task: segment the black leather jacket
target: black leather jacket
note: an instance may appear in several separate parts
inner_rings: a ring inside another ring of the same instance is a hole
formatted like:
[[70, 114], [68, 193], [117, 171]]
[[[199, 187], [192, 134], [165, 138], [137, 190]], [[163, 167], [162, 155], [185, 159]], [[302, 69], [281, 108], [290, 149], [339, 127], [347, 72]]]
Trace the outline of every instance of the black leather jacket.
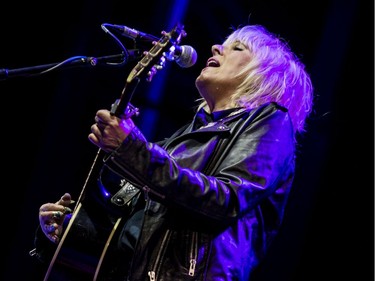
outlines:
[[[137, 205], [142, 201], [144, 211], [138, 212], [136, 235], [139, 241], [132, 243], [134, 254], [127, 281], [184, 281], [188, 280], [201, 281], [251, 281], [252, 273], [264, 256], [281, 223], [287, 199], [293, 180], [295, 165], [295, 137], [290, 119], [286, 110], [274, 103], [269, 103], [256, 109], [250, 110], [241, 109], [219, 120], [193, 130], [197, 118], [189, 125], [176, 132], [172, 137], [158, 144], [146, 142], [141, 133], [135, 129], [117, 150], [105, 159], [105, 167], [130, 181], [141, 193]], [[136, 217], [131, 215], [124, 228], [120, 241], [124, 241], [131, 230], [130, 222]]]

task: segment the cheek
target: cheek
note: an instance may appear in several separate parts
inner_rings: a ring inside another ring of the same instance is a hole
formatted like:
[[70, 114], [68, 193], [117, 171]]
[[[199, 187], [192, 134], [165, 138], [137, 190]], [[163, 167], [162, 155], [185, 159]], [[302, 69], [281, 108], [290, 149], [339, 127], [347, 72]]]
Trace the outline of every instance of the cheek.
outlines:
[[227, 69], [232, 75], [236, 75], [238, 74], [249, 64], [249, 60], [247, 59], [243, 59], [237, 58], [232, 60], [230, 60], [228, 65], [225, 65], [229, 68]]
[[240, 69], [244, 68], [243, 67], [235, 66], [237, 67], [233, 67], [229, 69], [228, 68], [225, 74], [226, 77], [229, 81], [229, 79], [236, 83], [241, 80], [243, 79], [238, 77], [240, 73]]

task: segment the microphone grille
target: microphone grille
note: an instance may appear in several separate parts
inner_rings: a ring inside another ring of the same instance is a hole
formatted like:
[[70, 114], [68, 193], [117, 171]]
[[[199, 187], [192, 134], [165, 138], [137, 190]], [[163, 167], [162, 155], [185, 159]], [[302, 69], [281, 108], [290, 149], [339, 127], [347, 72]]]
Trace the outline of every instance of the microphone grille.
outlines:
[[196, 50], [192, 47], [188, 45], [184, 45], [180, 46], [181, 50], [181, 54], [179, 56], [176, 60], [176, 62], [180, 67], [187, 68], [192, 66], [196, 63], [197, 59], [197, 54]]

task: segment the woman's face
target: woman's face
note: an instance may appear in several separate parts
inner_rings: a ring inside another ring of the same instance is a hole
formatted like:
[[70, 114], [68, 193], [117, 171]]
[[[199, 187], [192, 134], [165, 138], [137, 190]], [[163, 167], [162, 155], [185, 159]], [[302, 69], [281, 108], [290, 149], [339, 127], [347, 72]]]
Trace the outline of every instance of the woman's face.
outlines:
[[212, 52], [213, 56], [207, 60], [206, 67], [201, 72], [196, 81], [196, 85], [203, 98], [205, 98], [211, 109], [211, 111], [218, 110], [227, 109], [229, 105], [228, 98], [233, 94], [235, 90], [242, 81], [244, 76], [238, 78], [238, 75], [244, 67], [248, 65], [251, 60], [251, 55], [247, 46], [239, 42], [235, 42], [231, 43], [225, 43], [222, 45], [216, 45], [212, 46]]

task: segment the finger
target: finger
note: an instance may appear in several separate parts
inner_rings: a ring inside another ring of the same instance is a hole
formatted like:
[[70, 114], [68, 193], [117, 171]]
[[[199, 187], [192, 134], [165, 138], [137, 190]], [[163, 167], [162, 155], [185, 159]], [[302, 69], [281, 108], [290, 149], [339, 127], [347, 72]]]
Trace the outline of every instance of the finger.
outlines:
[[61, 227], [55, 224], [51, 225], [46, 226], [46, 231], [50, 231], [44, 234], [46, 234], [46, 235], [52, 242], [57, 243], [59, 242], [61, 234]]
[[100, 139], [102, 136], [102, 132], [105, 128], [105, 126], [103, 125], [100, 126], [99, 124], [93, 124], [91, 127], [91, 133], [95, 135], [97, 139]]
[[39, 216], [39, 220], [41, 224], [51, 224], [55, 223], [60, 225], [64, 220], [66, 215], [72, 213], [72, 210], [68, 207], [62, 207], [61, 210], [49, 211], [44, 210], [40, 210]]
[[65, 206], [63, 207], [59, 210], [53, 211], [51, 213], [52, 219], [60, 219], [63, 215], [70, 214], [74, 211], [68, 207]]
[[107, 125], [108, 119], [109, 118], [104, 119], [98, 116], [95, 116], [95, 123], [101, 128], [105, 127]]
[[92, 133], [91, 132], [88, 136], [89, 141], [94, 144], [97, 145], [99, 144], [99, 140], [96, 136], [96, 135]]
[[71, 195], [68, 193], [66, 193], [59, 199], [60, 200], [55, 203], [59, 205], [67, 206], [75, 202], [75, 201], [71, 199]]
[[50, 234], [46, 236], [50, 239], [48, 240], [50, 240], [55, 243], [57, 244], [60, 240], [59, 236], [54, 234]]
[[56, 221], [56, 220], [60, 220], [64, 214], [63, 212], [57, 211], [53, 211], [51, 215], [51, 218]]
[[71, 209], [68, 207], [64, 206], [62, 210], [61, 211], [63, 215], [70, 214], [73, 212], [72, 209]]
[[56, 203], [47, 203], [42, 205], [39, 210], [39, 213], [48, 212], [53, 211], [59, 208], [58, 205], [57, 207], [58, 202]]
[[92, 132], [96, 134], [100, 134], [101, 135], [104, 131], [108, 125], [109, 124], [106, 124], [102, 122], [97, 122], [97, 124], [96, 122], [92, 128]]
[[61, 210], [57, 211], [52, 211], [51, 214], [51, 219], [56, 221], [60, 221], [63, 217], [64, 216], [68, 214], [70, 214], [74, 211], [68, 207], [64, 206]]
[[48, 210], [47, 205], [50, 203], [46, 204], [43, 204], [39, 209], [39, 213], [40, 213], [44, 212]]
[[45, 224], [43, 229], [45, 234], [47, 234], [47, 235], [52, 233], [55, 234], [55, 230], [58, 228], [57, 224], [53, 223], [54, 224]]
[[99, 116], [95, 116], [95, 118], [94, 119], [96, 123], [98, 123], [102, 122], [101, 118]]
[[55, 243], [59, 242], [59, 237], [61, 232], [60, 228], [62, 229], [58, 224], [54, 223], [48, 223], [44, 224], [41, 224], [42, 230], [48, 239]]
[[101, 109], [97, 111], [96, 116], [97, 119], [103, 121], [111, 119], [111, 117], [113, 117], [107, 109]]

